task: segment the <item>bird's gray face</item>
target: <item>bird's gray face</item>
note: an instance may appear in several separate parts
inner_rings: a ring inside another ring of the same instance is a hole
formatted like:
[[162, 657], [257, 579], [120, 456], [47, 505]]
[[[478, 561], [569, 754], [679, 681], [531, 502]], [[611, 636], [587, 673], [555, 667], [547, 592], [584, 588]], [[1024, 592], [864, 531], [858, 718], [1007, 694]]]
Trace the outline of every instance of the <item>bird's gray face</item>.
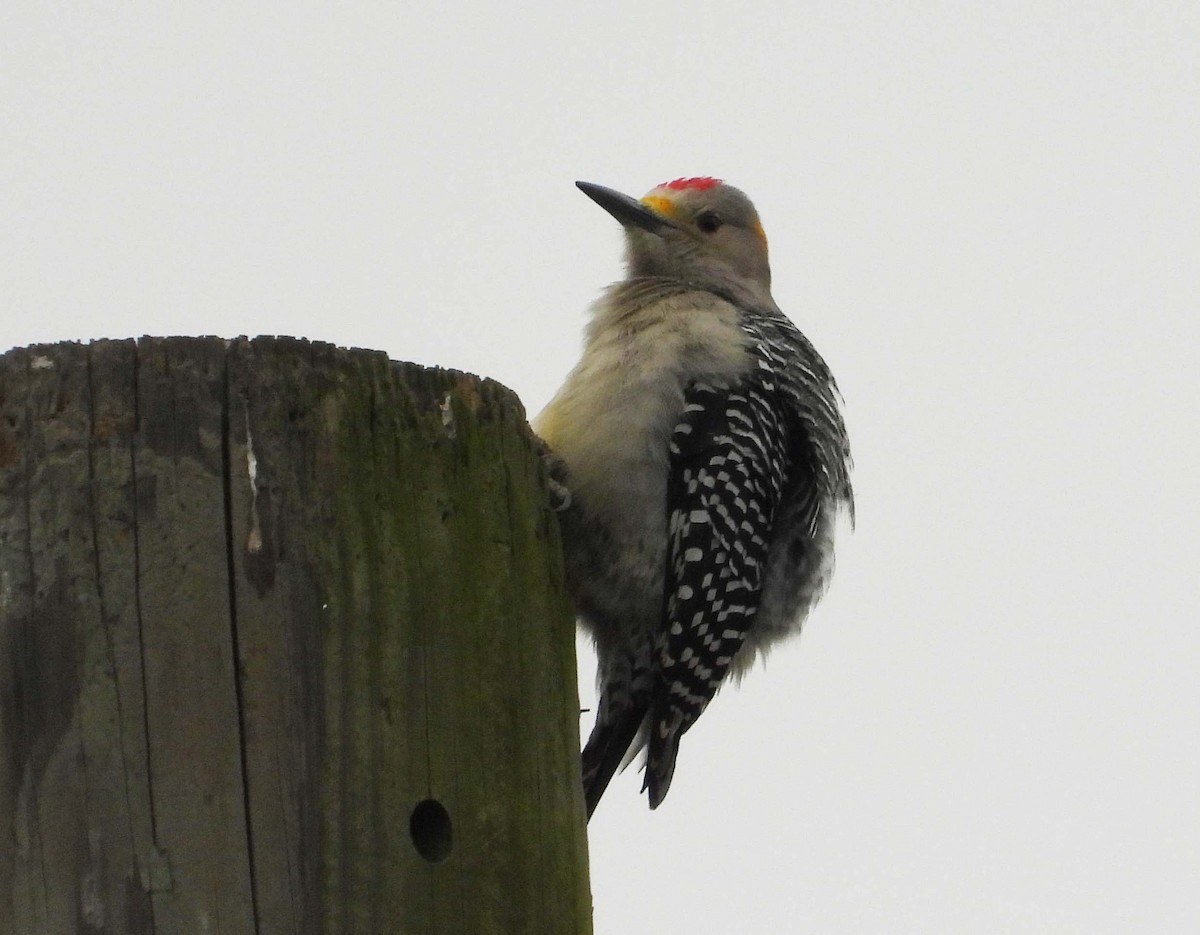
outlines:
[[741, 191], [714, 179], [681, 179], [656, 187], [639, 201], [592, 183], [576, 183], [586, 193], [624, 225], [628, 242], [627, 259], [631, 276], [665, 276], [702, 286], [741, 286], [769, 298], [770, 272], [766, 237], [752, 203]]

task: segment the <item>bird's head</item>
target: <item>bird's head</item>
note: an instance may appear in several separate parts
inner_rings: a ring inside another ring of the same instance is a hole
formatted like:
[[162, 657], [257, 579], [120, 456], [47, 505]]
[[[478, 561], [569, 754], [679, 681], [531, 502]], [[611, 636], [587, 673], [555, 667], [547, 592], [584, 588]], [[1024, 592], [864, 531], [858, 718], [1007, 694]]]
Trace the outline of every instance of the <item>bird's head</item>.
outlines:
[[711, 177], [679, 178], [654, 188], [639, 201], [603, 186], [580, 181], [576, 185], [622, 224], [627, 236], [627, 262], [630, 276], [666, 276], [702, 287], [709, 286], [744, 290], [770, 300], [770, 275], [767, 240], [753, 204], [740, 190]]

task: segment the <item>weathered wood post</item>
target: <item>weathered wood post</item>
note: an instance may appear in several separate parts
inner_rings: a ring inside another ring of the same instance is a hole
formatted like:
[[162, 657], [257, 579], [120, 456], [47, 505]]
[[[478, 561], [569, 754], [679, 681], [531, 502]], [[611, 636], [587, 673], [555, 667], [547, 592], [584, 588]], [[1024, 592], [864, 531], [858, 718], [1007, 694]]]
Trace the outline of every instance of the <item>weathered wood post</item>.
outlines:
[[589, 933], [591, 913], [580, 780], [573, 630], [539, 461], [516, 397], [493, 382], [389, 361], [381, 354], [285, 339], [174, 339], [48, 345], [11, 351], [0, 363], [0, 933], [454, 933]]

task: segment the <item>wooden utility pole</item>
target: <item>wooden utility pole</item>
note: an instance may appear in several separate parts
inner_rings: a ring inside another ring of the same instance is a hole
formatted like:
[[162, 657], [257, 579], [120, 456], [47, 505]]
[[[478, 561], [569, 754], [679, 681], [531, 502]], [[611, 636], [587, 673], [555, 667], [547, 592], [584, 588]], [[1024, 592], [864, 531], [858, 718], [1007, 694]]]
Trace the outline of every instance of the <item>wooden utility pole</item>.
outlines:
[[358, 933], [583, 935], [591, 932], [572, 620], [563, 585], [557, 527], [548, 509], [540, 460], [514, 394], [473, 376], [390, 362], [382, 354], [286, 339], [171, 339], [32, 346], [0, 356], [0, 932], [28, 934]]

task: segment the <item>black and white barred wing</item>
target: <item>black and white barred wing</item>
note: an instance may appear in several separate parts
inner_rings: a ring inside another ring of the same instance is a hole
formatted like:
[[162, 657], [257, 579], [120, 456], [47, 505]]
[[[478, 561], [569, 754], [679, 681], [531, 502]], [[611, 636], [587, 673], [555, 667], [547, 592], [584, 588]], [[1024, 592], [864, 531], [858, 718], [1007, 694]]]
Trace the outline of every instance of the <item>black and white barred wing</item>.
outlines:
[[658, 672], [650, 712], [646, 782], [652, 808], [661, 801], [669, 786], [680, 739], [713, 697], [755, 618], [766, 571], [772, 518], [784, 488], [789, 429], [775, 402], [768, 360], [758, 370], [731, 388], [694, 383], [686, 391], [684, 416], [672, 436], [667, 496], [668, 548], [664, 594], [664, 626], [655, 649]]

